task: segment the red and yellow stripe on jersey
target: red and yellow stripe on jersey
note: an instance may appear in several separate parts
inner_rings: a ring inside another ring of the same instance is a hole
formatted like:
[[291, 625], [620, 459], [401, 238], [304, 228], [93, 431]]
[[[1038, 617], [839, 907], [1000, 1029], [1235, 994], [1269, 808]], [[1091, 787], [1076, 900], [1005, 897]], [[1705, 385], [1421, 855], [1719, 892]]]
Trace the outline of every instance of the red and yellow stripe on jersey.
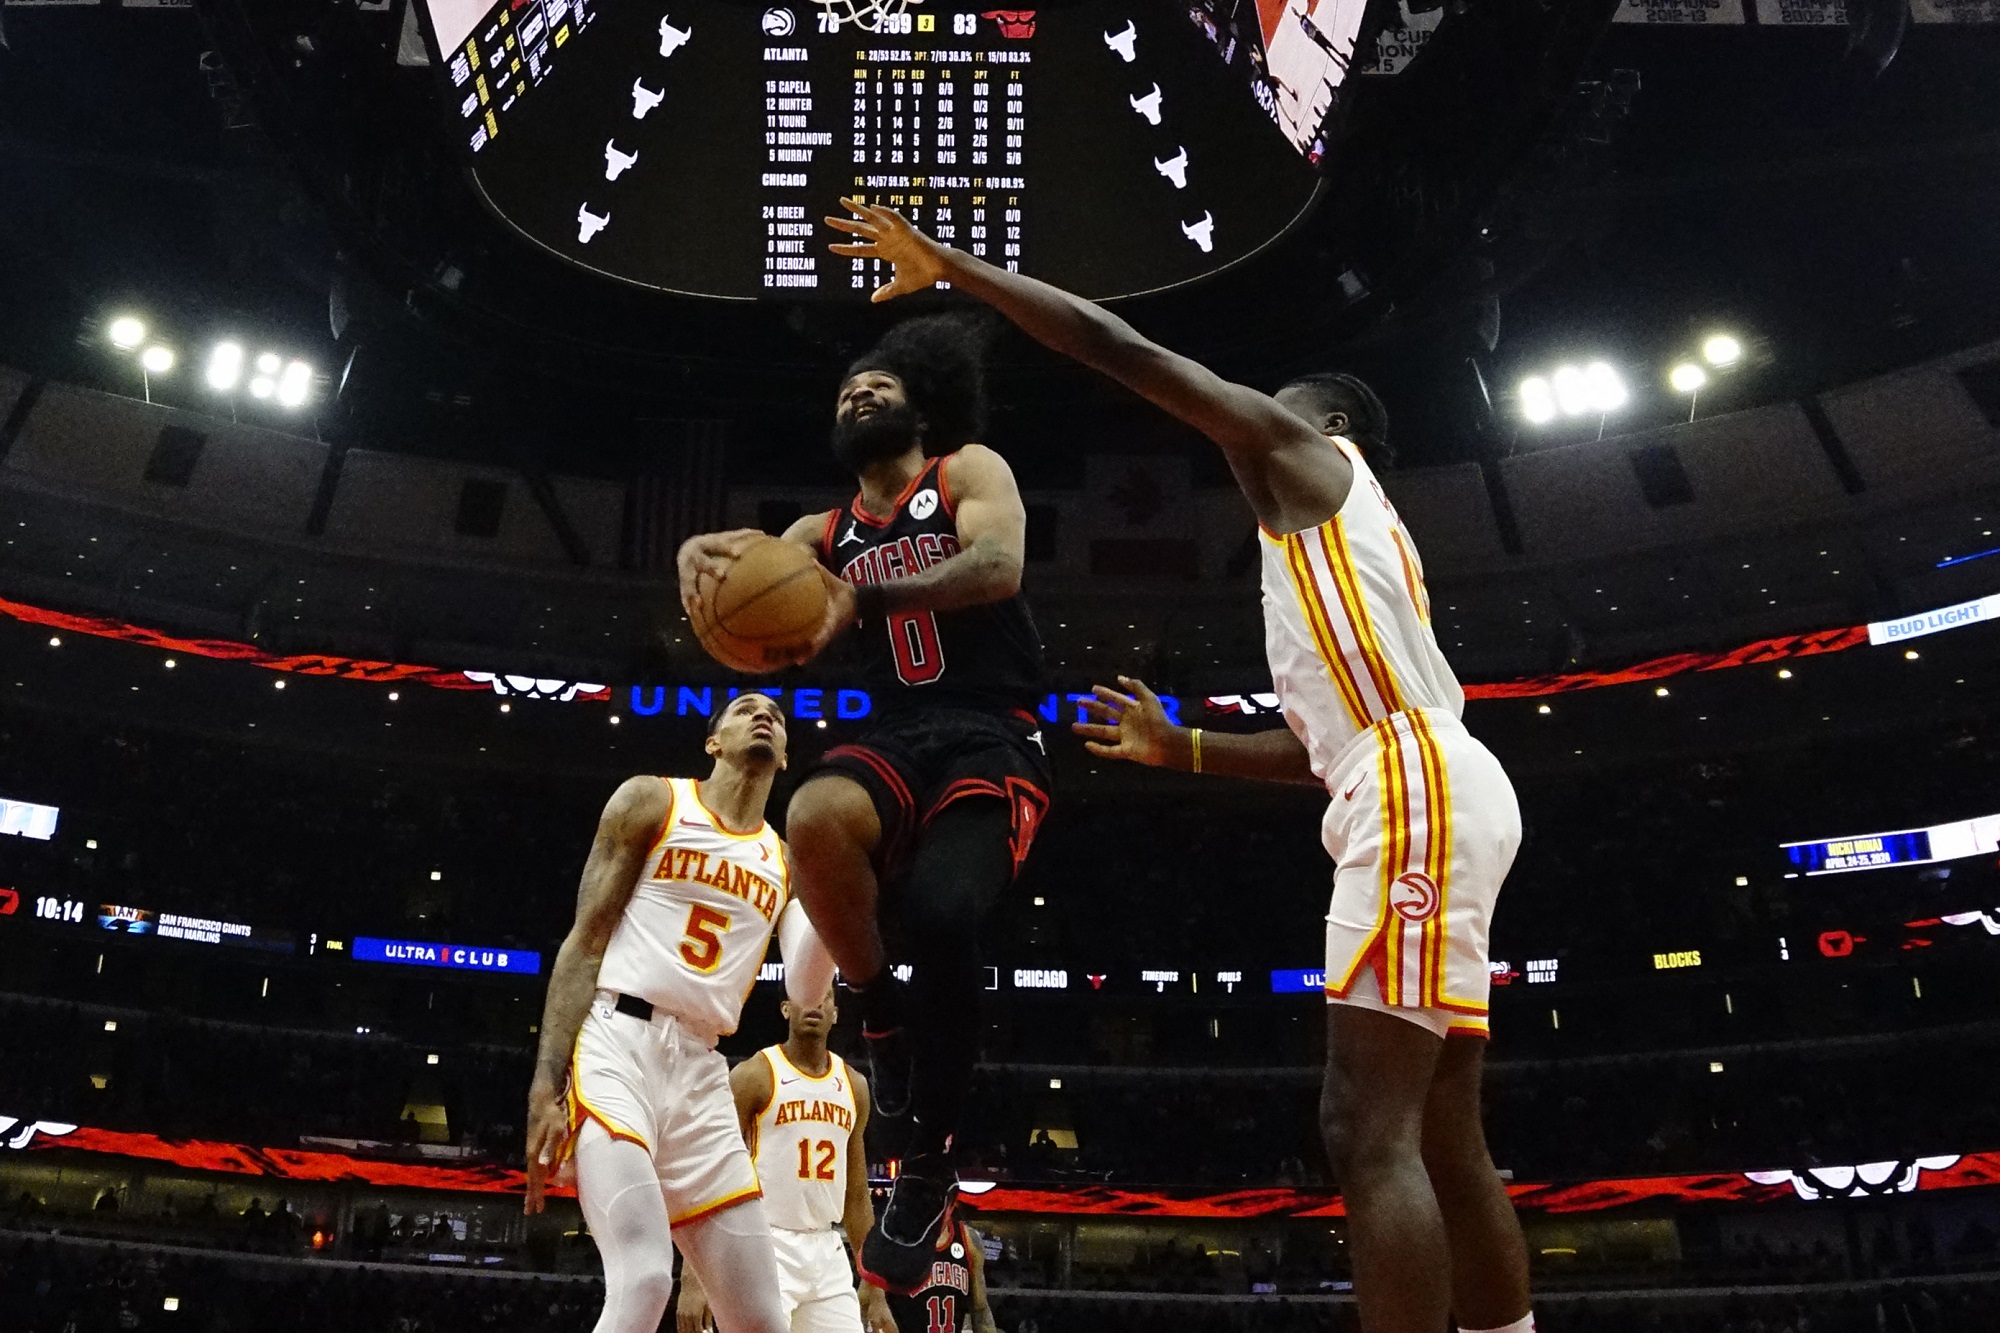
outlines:
[[1264, 532], [1263, 573], [1267, 652], [1276, 689], [1291, 725], [1308, 747], [1316, 773], [1325, 781], [1334, 758], [1355, 738], [1396, 714], [1426, 707], [1460, 715], [1464, 696], [1433, 636], [1421, 564], [1393, 506], [1360, 455], [1343, 441], [1335, 441], [1354, 465], [1354, 482], [1340, 512], [1318, 527], [1285, 535]]

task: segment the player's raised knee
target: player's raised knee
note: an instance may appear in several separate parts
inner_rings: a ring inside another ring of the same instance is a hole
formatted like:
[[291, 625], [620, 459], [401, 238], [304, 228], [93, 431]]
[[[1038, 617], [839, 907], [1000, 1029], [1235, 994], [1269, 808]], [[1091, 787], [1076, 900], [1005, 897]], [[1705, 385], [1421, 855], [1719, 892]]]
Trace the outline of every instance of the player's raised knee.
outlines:
[[815, 846], [822, 846], [831, 841], [870, 842], [870, 829], [878, 823], [873, 804], [865, 789], [850, 779], [837, 776], [821, 776], [807, 782], [793, 795], [787, 810], [787, 839], [798, 853], [810, 855]]

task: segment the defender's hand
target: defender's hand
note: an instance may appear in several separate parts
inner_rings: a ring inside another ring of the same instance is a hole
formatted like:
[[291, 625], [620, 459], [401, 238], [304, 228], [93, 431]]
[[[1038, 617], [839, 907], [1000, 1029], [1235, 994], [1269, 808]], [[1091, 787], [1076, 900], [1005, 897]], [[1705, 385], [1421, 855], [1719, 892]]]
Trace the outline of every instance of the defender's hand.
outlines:
[[677, 566], [682, 604], [692, 620], [696, 618], [696, 609], [699, 604], [698, 580], [703, 574], [720, 581], [731, 565], [754, 540], [768, 535], [754, 528], [693, 536], [681, 545], [677, 554]]
[[544, 1210], [546, 1186], [564, 1152], [570, 1132], [567, 1111], [560, 1093], [550, 1084], [537, 1080], [530, 1088], [526, 1139], [527, 1181], [523, 1210], [526, 1215], [540, 1214]]
[[1129, 693], [1121, 693], [1104, 686], [1093, 686], [1094, 698], [1081, 701], [1088, 720], [1072, 723], [1072, 731], [1086, 740], [1086, 750], [1099, 757], [1126, 760], [1150, 766], [1166, 766], [1177, 729], [1168, 719], [1159, 698], [1143, 681], [1119, 675], [1118, 682]]
[[835, 638], [853, 627], [857, 621], [856, 588], [823, 567], [819, 571], [828, 595], [828, 608], [826, 617], [814, 635], [792, 660], [797, 664], [803, 664], [812, 660]]
[[855, 214], [855, 218], [825, 217], [827, 226], [860, 238], [857, 242], [837, 243], [829, 247], [833, 253], [849, 257], [886, 259], [895, 267], [890, 282], [873, 290], [871, 301], [880, 302], [928, 288], [946, 277], [950, 250], [915, 227], [894, 209], [870, 205], [854, 198], [842, 198], [842, 205]]
[[900, 1333], [890, 1311], [884, 1291], [864, 1281], [859, 1287], [858, 1295], [864, 1329], [869, 1333]]
[[684, 1263], [682, 1289], [675, 1310], [675, 1333], [703, 1333], [712, 1327], [709, 1301], [699, 1281]]

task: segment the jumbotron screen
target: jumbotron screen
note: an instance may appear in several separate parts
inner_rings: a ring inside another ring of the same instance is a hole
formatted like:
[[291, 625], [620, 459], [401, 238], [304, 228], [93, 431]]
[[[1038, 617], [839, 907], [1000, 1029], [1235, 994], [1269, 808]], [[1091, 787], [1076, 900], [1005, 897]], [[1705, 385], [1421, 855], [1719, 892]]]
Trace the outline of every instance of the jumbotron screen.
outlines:
[[939, 238], [993, 262], [1102, 300], [1163, 289], [1206, 278], [1263, 248], [1304, 217], [1320, 191], [1319, 131], [1337, 102], [1363, 0], [1294, 0], [1269, 7], [1279, 27], [1266, 60], [1257, 6], [1242, 6], [1245, 40], [1232, 41], [1234, 6], [1141, 5], [1128, 0], [1077, 0], [1051, 8], [997, 8], [954, 0], [796, 0], [783, 4], [693, 0], [637, 5], [596, 0], [421, 0], [437, 56], [437, 77], [471, 177], [488, 206], [530, 240], [582, 267], [657, 290], [710, 297], [863, 300], [884, 278], [879, 261], [834, 257], [826, 246], [841, 237], [822, 223], [846, 195], [896, 207]]

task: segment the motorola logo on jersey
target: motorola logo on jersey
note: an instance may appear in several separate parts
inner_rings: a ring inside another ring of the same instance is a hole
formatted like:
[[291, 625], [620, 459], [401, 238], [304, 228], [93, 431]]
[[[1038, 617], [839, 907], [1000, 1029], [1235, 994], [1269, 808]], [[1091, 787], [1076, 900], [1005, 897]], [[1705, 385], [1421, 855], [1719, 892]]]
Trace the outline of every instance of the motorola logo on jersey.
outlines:
[[938, 492], [930, 487], [917, 492], [911, 499], [909, 509], [912, 516], [919, 520], [928, 519], [937, 509], [939, 502]]
[[1423, 872], [1411, 871], [1397, 878], [1391, 891], [1391, 903], [1397, 914], [1407, 921], [1416, 922], [1427, 921], [1437, 913], [1441, 904], [1441, 894], [1435, 882]]

